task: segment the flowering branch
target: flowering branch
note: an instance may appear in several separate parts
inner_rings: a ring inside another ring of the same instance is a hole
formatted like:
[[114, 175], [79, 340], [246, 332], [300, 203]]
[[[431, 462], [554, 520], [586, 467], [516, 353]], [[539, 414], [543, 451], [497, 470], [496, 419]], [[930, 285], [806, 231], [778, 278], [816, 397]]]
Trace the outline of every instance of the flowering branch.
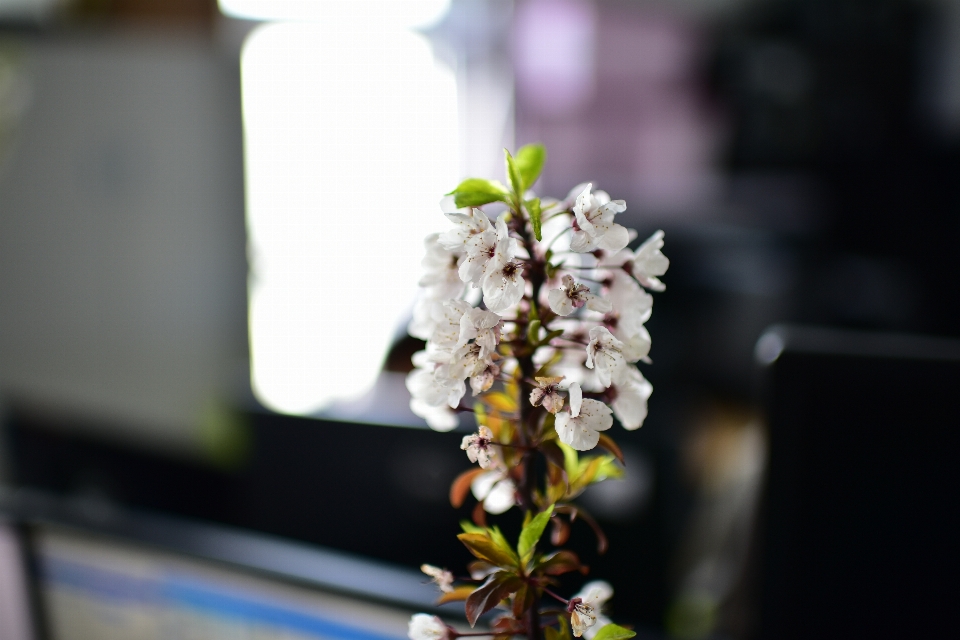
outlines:
[[[550, 542], [558, 548], [567, 542], [572, 521], [581, 517], [596, 533], [600, 552], [606, 551], [606, 538], [597, 523], [573, 502], [590, 484], [623, 476], [623, 456], [608, 432], [616, 419], [628, 431], [642, 426], [652, 388], [635, 364], [649, 361], [650, 337], [644, 326], [652, 311], [650, 291], [660, 291], [669, 262], [662, 253], [663, 233], [658, 231], [634, 252], [627, 247], [637, 234], [614, 221], [627, 205], [586, 184], [575, 187], [564, 201], [542, 201], [530, 189], [539, 176], [547, 154], [540, 144], [505, 153], [507, 185], [475, 177], [462, 182], [440, 204], [453, 228], [427, 236], [421, 294], [408, 329], [411, 335], [427, 340], [425, 349], [413, 356], [414, 369], [407, 378], [412, 410], [436, 430], [455, 429], [469, 380], [478, 431], [463, 438], [461, 448], [476, 467], [462, 473], [450, 488], [451, 503], [459, 508], [471, 492], [477, 502], [472, 523], [458, 537], [475, 559], [468, 567], [471, 578], [457, 580], [449, 571], [426, 565], [421, 568], [441, 589], [440, 602], [463, 601], [469, 625], [494, 608], [503, 610], [492, 620], [492, 634], [500, 640], [521, 634], [531, 640], [569, 640], [570, 634], [590, 640], [625, 640], [636, 634], [611, 622], [600, 610], [613, 593], [608, 583], [594, 580], [568, 600], [554, 592], [558, 575], [589, 572], [572, 551], [560, 548], [548, 551], [540, 540], [551, 523]], [[467, 635], [426, 614], [413, 616], [408, 633], [411, 640], [448, 640]], [[515, 506], [525, 513], [515, 545], [495, 526], [487, 526], [485, 514], [500, 515]], [[496, 203], [506, 209], [493, 221], [482, 208]], [[544, 594], [560, 602], [564, 609], [540, 608]], [[595, 448], [606, 453], [580, 457]]]

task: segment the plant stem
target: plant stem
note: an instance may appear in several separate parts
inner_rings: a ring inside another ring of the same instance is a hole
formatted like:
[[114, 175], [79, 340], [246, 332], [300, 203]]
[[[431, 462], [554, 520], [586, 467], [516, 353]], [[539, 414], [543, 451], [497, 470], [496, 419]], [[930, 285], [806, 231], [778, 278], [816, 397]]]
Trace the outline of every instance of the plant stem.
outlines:
[[[522, 463], [522, 475], [518, 488], [522, 508], [532, 512], [538, 511], [533, 498], [536, 487], [535, 468], [537, 452], [535, 448], [524, 452]], [[521, 410], [520, 423], [518, 431], [523, 445], [529, 445], [537, 441], [538, 431], [538, 419], [542, 411], [522, 397], [518, 399]], [[546, 279], [545, 262], [530, 249], [531, 263], [528, 275], [531, 283], [531, 304], [538, 304], [541, 289]], [[526, 616], [528, 640], [542, 640], [539, 609], [540, 598], [534, 589], [534, 596]], [[533, 360], [533, 350], [524, 349], [522, 354], [517, 357], [522, 379], [532, 379], [537, 369]], [[517, 226], [517, 231], [526, 246], [532, 248], [533, 239], [518, 209], [517, 213], [520, 222]], [[524, 322], [519, 322], [520, 328], [519, 335], [524, 336], [530, 321], [529, 314]]]

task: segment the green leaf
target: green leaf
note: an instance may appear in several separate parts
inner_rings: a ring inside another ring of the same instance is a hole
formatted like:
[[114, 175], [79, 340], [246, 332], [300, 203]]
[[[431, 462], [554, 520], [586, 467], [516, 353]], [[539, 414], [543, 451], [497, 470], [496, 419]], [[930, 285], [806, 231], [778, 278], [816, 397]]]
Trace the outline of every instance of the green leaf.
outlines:
[[519, 538], [517, 550], [522, 562], [525, 563], [529, 560], [548, 523], [553, 510], [553, 504], [547, 509], [537, 514], [528, 524], [523, 527]]
[[626, 640], [635, 636], [636, 636], [636, 632], [612, 623], [610, 623], [601, 628], [594, 637], [594, 640]]
[[[540, 174], [546, 158], [546, 152], [545, 147], [541, 144], [531, 144], [521, 147], [517, 152], [515, 161], [522, 183], [524, 191], [530, 188], [536, 181]], [[536, 238], [540, 240], [539, 233]]]
[[558, 442], [558, 446], [562, 449], [564, 455], [565, 469], [569, 481], [572, 482], [578, 476], [579, 458], [576, 450], [562, 442]]
[[561, 617], [557, 620], [559, 629], [558, 627], [556, 638], [552, 640], [572, 640], [571, 631], [566, 618]]
[[512, 190], [517, 202], [521, 201], [524, 191], [524, 187], [520, 173], [516, 164], [515, 160], [508, 150], [504, 149], [507, 176]]
[[476, 178], [469, 178], [460, 183], [457, 188], [446, 195], [454, 195], [456, 207], [475, 207], [494, 202], [508, 200], [508, 194], [504, 186], [500, 182]]
[[598, 482], [608, 479], [618, 479], [624, 477], [624, 469], [617, 464], [612, 456], [604, 456], [604, 460], [597, 469], [596, 475], [593, 481]]
[[505, 537], [497, 526], [494, 526], [487, 530], [491, 538], [499, 548], [503, 550], [510, 555], [513, 566], [517, 566], [520, 563], [517, 555]]
[[539, 320], [534, 320], [528, 325], [527, 332], [527, 341], [534, 345], [539, 345], [539, 338], [541, 323]]
[[542, 236], [541, 227], [542, 223], [541, 218], [541, 206], [539, 198], [535, 198], [525, 202], [526, 208], [529, 214], [535, 237], [537, 241], [542, 241]]
[[579, 461], [577, 474], [570, 481], [570, 496], [579, 494], [581, 491], [594, 482], [604, 461], [609, 456], [598, 456]]
[[551, 340], [552, 340], [560, 336], [564, 333], [564, 329], [556, 329], [558, 330], [549, 331], [542, 341], [539, 343], [540, 345], [549, 344]]
[[468, 520], [465, 519], [460, 521], [460, 525], [465, 533], [481, 534], [485, 534], [486, 530], [482, 527], [476, 525]]
[[478, 588], [466, 599], [465, 608], [468, 622], [473, 627], [480, 616], [494, 607], [511, 594], [519, 590], [524, 583], [517, 575], [501, 571], [490, 576], [485, 583]]
[[516, 567], [518, 563], [514, 553], [505, 540], [495, 541], [490, 534], [490, 530], [486, 530], [483, 534], [475, 533], [464, 533], [457, 536], [473, 555], [480, 559], [497, 566], [508, 568]]

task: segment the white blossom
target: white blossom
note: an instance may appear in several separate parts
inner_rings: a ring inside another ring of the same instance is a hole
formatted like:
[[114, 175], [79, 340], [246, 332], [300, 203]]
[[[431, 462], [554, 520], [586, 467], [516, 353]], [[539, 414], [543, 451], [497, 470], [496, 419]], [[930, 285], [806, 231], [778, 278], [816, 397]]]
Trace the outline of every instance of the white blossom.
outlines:
[[641, 288], [632, 278], [622, 271], [614, 271], [606, 294], [613, 305], [605, 320], [612, 328], [612, 334], [623, 343], [622, 353], [629, 363], [647, 359], [651, 344], [650, 334], [643, 324], [651, 317], [653, 300], [652, 296]]
[[559, 377], [536, 377], [535, 381], [537, 385], [531, 392], [529, 399], [532, 406], [543, 406], [548, 411], [553, 414], [557, 414], [562, 408], [564, 403], [564, 398], [559, 391], [557, 386], [563, 379], [562, 375]]
[[467, 283], [471, 283], [475, 286], [479, 286], [482, 282], [488, 262], [494, 257], [498, 241], [497, 235], [491, 228], [469, 237], [465, 244], [465, 254], [460, 263], [458, 272], [461, 280]]
[[569, 393], [570, 411], [557, 413], [555, 423], [555, 428], [561, 441], [579, 451], [586, 451], [594, 448], [599, 440], [599, 432], [611, 428], [613, 420], [611, 409], [603, 402], [582, 398], [582, 391], [579, 384], [574, 383], [570, 385]]
[[616, 215], [627, 208], [623, 200], [611, 201], [606, 193], [601, 191], [591, 194], [592, 184], [588, 184], [577, 197], [573, 209], [577, 226], [571, 241], [571, 250], [580, 253], [590, 252], [598, 248], [614, 253], [626, 247], [630, 240], [629, 230], [613, 221]]
[[436, 318], [442, 316], [443, 312], [443, 307], [447, 299], [440, 298], [436, 298], [424, 293], [424, 295], [420, 296], [415, 304], [412, 315], [412, 318], [407, 328], [408, 332], [411, 336], [419, 338], [423, 340], [429, 340], [432, 336], [437, 324]]
[[476, 396], [490, 389], [500, 374], [500, 368], [496, 363], [488, 362], [483, 369], [475, 371], [470, 378], [470, 385], [473, 395]]
[[459, 424], [459, 419], [456, 412], [449, 408], [446, 404], [436, 405], [431, 405], [417, 398], [411, 397], [410, 406], [412, 412], [426, 421], [429, 427], [436, 431], [445, 432], [455, 429]]
[[590, 609], [586, 613], [578, 616], [578, 623], [574, 626], [574, 615], [578, 614], [575, 608], [571, 615], [571, 625], [574, 629], [574, 635], [578, 637], [583, 636], [588, 640], [592, 640], [603, 627], [612, 621], [600, 612], [602, 607], [612, 596], [613, 590], [609, 583], [602, 581], [592, 581], [583, 587], [579, 593], [574, 596], [573, 600], [580, 599], [579, 605], [584, 609]]
[[606, 327], [592, 327], [589, 333], [589, 342], [586, 349], [587, 357], [585, 364], [588, 369], [595, 369], [599, 381], [604, 387], [608, 387], [613, 383], [619, 381], [626, 370], [627, 362], [624, 356], [624, 343], [613, 336]]
[[475, 498], [483, 503], [484, 510], [495, 515], [504, 513], [516, 504], [516, 486], [503, 469], [493, 469], [477, 475], [471, 483], [471, 490]]
[[424, 243], [426, 250], [422, 263], [425, 272], [419, 283], [424, 290], [414, 306], [412, 317], [408, 327], [410, 335], [426, 340], [430, 339], [436, 327], [438, 318], [442, 316], [444, 303], [449, 300], [461, 297], [465, 287], [459, 276], [459, 255], [443, 248], [438, 242], [439, 233], [426, 236]]
[[449, 636], [449, 632], [447, 626], [436, 616], [432, 616], [427, 614], [419, 613], [412, 616], [408, 627], [408, 638], [411, 640], [446, 640]]
[[[486, 356], [482, 355], [483, 347], [474, 341], [463, 346], [454, 352], [444, 373], [453, 379], [460, 380], [471, 377], [471, 385], [475, 393], [479, 393], [488, 389], [499, 374], [499, 368], [493, 361], [498, 355], [492, 352]], [[474, 378], [480, 378], [475, 384]]]
[[433, 582], [437, 585], [441, 592], [448, 593], [453, 592], [453, 588], [454, 576], [450, 571], [427, 564], [422, 564], [420, 568], [422, 572], [429, 576]]
[[611, 303], [590, 292], [587, 286], [576, 283], [571, 275], [564, 275], [562, 279], [562, 287], [558, 289], [553, 289], [548, 292], [548, 300], [551, 310], [561, 316], [569, 316], [574, 310], [584, 306], [593, 311], [604, 313], [612, 309]]
[[664, 234], [663, 230], [658, 230], [639, 247], [630, 265], [631, 272], [644, 287], [656, 291], [665, 291], [665, 286], [658, 278], [666, 273], [669, 266], [669, 259], [662, 254], [661, 250], [664, 244]]
[[466, 436], [462, 439], [461, 449], [465, 451], [469, 460], [479, 464], [480, 468], [487, 469], [494, 465], [497, 461], [497, 453], [496, 448], [493, 444], [493, 433], [487, 426], [480, 426], [477, 433]]
[[647, 403], [652, 393], [653, 387], [636, 367], [628, 366], [624, 374], [614, 387], [615, 397], [611, 404], [614, 414], [626, 430], [634, 430], [640, 427], [647, 415]]
[[449, 361], [452, 353], [437, 348], [428, 343], [428, 350], [416, 352], [412, 358], [415, 368], [407, 375], [406, 386], [411, 395], [410, 407], [414, 414], [424, 418], [432, 429], [443, 431], [448, 431], [456, 427], [459, 421], [455, 413], [451, 409], [456, 408], [465, 393], [465, 385], [462, 378], [458, 379], [451, 376]]
[[444, 349], [455, 349], [461, 346], [461, 318], [473, 308], [464, 300], [447, 300], [435, 313], [434, 321], [435, 325], [434, 330], [429, 339], [435, 346]]
[[[454, 227], [438, 235], [439, 244], [444, 248], [451, 251], [464, 251], [469, 240], [474, 236], [492, 230], [492, 225], [486, 214], [480, 208], [469, 208], [466, 213], [458, 212], [448, 212], [444, 214], [450, 221], [454, 223]], [[447, 199], [441, 202], [441, 207], [449, 206]]]
[[425, 272], [419, 282], [419, 286], [428, 288], [433, 296], [443, 298], [457, 298], [463, 289], [463, 284], [458, 275], [458, 266], [459, 256], [452, 251], [443, 247], [438, 241], [440, 234], [435, 233], [427, 236], [424, 241], [426, 252], [421, 262]]
[[498, 314], [478, 308], [471, 308], [461, 316], [459, 326], [460, 330], [458, 340], [460, 347], [470, 340], [474, 340], [481, 348], [480, 357], [486, 357], [495, 352], [500, 341], [501, 329], [501, 318]]
[[462, 378], [458, 379], [449, 376], [449, 365], [440, 365], [433, 368], [416, 368], [407, 375], [406, 384], [408, 390], [413, 398], [431, 406], [441, 406], [446, 405], [453, 409], [457, 407], [466, 390], [465, 385]]
[[522, 299], [525, 289], [525, 282], [522, 276], [524, 266], [522, 262], [514, 259], [518, 256], [518, 244], [516, 239], [510, 237], [505, 220], [505, 216], [501, 215], [497, 222], [497, 239], [493, 254], [485, 267], [481, 285], [484, 303], [491, 312], [500, 313], [515, 305]]

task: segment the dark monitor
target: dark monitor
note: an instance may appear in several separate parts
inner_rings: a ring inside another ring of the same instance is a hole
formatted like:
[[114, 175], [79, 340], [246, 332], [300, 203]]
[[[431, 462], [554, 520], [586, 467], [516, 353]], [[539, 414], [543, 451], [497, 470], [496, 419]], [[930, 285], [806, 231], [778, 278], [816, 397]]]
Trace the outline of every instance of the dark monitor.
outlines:
[[956, 511], [960, 500], [960, 476], [956, 445], [960, 419], [960, 340], [795, 327], [778, 327], [770, 330], [758, 341], [757, 356], [765, 365], [770, 450], [768, 479], [760, 530], [762, 540], [758, 638], [954, 637], [957, 633], [955, 576], [960, 554]]

